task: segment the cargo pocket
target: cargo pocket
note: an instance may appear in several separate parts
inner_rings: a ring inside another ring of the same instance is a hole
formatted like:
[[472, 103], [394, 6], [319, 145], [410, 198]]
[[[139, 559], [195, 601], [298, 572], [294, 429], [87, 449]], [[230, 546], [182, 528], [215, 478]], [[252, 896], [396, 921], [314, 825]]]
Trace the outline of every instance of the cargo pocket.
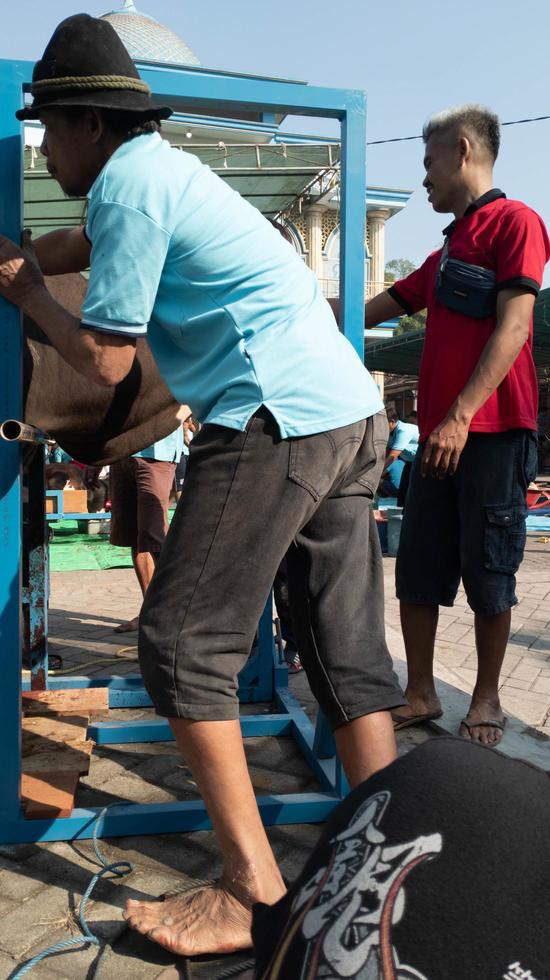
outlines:
[[361, 456], [364, 465], [361, 472], [356, 478], [357, 482], [369, 491], [369, 495], [373, 498], [378, 488], [386, 457], [389, 437], [389, 428], [385, 410], [368, 419], [364, 442], [361, 448]]
[[509, 574], [514, 574], [522, 561], [526, 539], [526, 509], [521, 506], [492, 506], [485, 508], [486, 517], [485, 536], [485, 566], [487, 570]]

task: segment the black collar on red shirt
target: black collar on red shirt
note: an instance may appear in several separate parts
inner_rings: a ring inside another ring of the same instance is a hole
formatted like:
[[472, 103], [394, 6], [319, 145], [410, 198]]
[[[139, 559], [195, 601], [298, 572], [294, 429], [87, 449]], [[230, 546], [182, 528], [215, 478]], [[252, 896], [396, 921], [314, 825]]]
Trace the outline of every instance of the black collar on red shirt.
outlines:
[[[464, 217], [471, 214], [475, 213], [477, 210], [494, 201], [502, 198], [506, 198], [506, 194], [496, 187], [481, 196], [475, 201], [468, 206], [464, 213]], [[456, 219], [442, 231], [446, 238], [450, 237], [454, 230], [458, 219]]]

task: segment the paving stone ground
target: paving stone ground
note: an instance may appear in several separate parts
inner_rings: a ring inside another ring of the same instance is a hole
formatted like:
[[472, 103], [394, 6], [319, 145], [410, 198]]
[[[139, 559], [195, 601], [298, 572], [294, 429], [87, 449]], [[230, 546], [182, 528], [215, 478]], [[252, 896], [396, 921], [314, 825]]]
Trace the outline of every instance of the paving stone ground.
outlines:
[[[131, 860], [135, 870], [126, 878], [101, 881], [89, 906], [89, 922], [103, 944], [56, 956], [41, 963], [29, 976], [49, 980], [153, 980], [174, 980], [187, 976], [194, 980], [211, 980], [230, 965], [242, 963], [247, 957], [204, 958], [187, 965], [126, 929], [120, 913], [127, 897], [157, 897], [191, 880], [215, 878], [220, 868], [212, 833], [196, 833], [112, 839], [101, 843], [108, 861]], [[0, 846], [0, 979], [13, 976], [19, 965], [53, 942], [63, 941], [76, 933], [75, 912], [97, 864], [90, 841]], [[139, 591], [131, 569], [113, 569], [104, 572], [53, 573], [50, 614], [50, 651], [62, 654], [66, 669], [89, 675], [136, 673], [136, 662], [115, 656], [122, 646], [134, 643], [134, 636], [114, 634], [114, 625], [135, 615], [139, 606]], [[502, 677], [501, 694], [506, 710], [537, 730], [540, 739], [550, 738], [550, 545], [530, 538], [517, 585], [521, 602], [513, 612], [513, 627]], [[196, 793], [192, 778], [172, 743], [96, 747], [89, 775], [82, 780], [77, 801], [81, 806], [98, 805], [120, 799], [145, 802], [192, 798]], [[259, 792], [298, 792], [317, 788], [313, 778], [289, 739], [257, 738], [245, 740], [254, 785]], [[470, 692], [475, 678], [475, 648], [472, 616], [462, 593], [453, 609], [442, 609], [437, 644], [436, 665], [457, 688]], [[268, 833], [284, 873], [291, 879], [304, 862], [320, 834], [319, 825], [272, 827]], [[390, 646], [398, 656], [398, 606], [393, 596], [393, 559], [385, 559], [386, 585], [386, 616]], [[399, 752], [404, 752], [437, 732], [428, 726], [399, 733]], [[290, 678], [290, 687], [311, 716], [316, 708], [302, 673]], [[125, 710], [116, 716], [146, 717], [150, 709]], [[254, 706], [254, 710], [269, 710], [269, 706]]]

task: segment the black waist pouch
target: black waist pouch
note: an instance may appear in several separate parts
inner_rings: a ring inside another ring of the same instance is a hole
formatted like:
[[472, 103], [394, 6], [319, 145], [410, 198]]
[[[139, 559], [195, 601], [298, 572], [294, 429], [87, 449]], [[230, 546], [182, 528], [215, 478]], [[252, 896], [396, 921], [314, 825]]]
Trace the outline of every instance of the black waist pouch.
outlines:
[[496, 311], [497, 290], [496, 285], [496, 272], [468, 263], [448, 257], [448, 243], [446, 242], [443, 251], [438, 271], [436, 286], [436, 297], [439, 302], [451, 309], [473, 318], [484, 318], [494, 316]]

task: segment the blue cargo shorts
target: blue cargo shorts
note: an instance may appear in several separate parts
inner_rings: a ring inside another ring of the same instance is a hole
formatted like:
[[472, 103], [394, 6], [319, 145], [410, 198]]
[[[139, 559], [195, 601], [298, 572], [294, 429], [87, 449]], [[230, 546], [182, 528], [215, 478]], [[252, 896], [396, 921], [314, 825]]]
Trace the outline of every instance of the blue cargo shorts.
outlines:
[[441, 479], [420, 476], [420, 467], [424, 446], [420, 445], [413, 465], [403, 519], [396, 569], [396, 593], [401, 601], [412, 604], [452, 606], [462, 579], [468, 602], [474, 613], [498, 614], [517, 604], [515, 574], [522, 560], [526, 538], [526, 491], [537, 472], [537, 435], [529, 429], [515, 429], [499, 433], [471, 433], [461, 455], [456, 474]]

